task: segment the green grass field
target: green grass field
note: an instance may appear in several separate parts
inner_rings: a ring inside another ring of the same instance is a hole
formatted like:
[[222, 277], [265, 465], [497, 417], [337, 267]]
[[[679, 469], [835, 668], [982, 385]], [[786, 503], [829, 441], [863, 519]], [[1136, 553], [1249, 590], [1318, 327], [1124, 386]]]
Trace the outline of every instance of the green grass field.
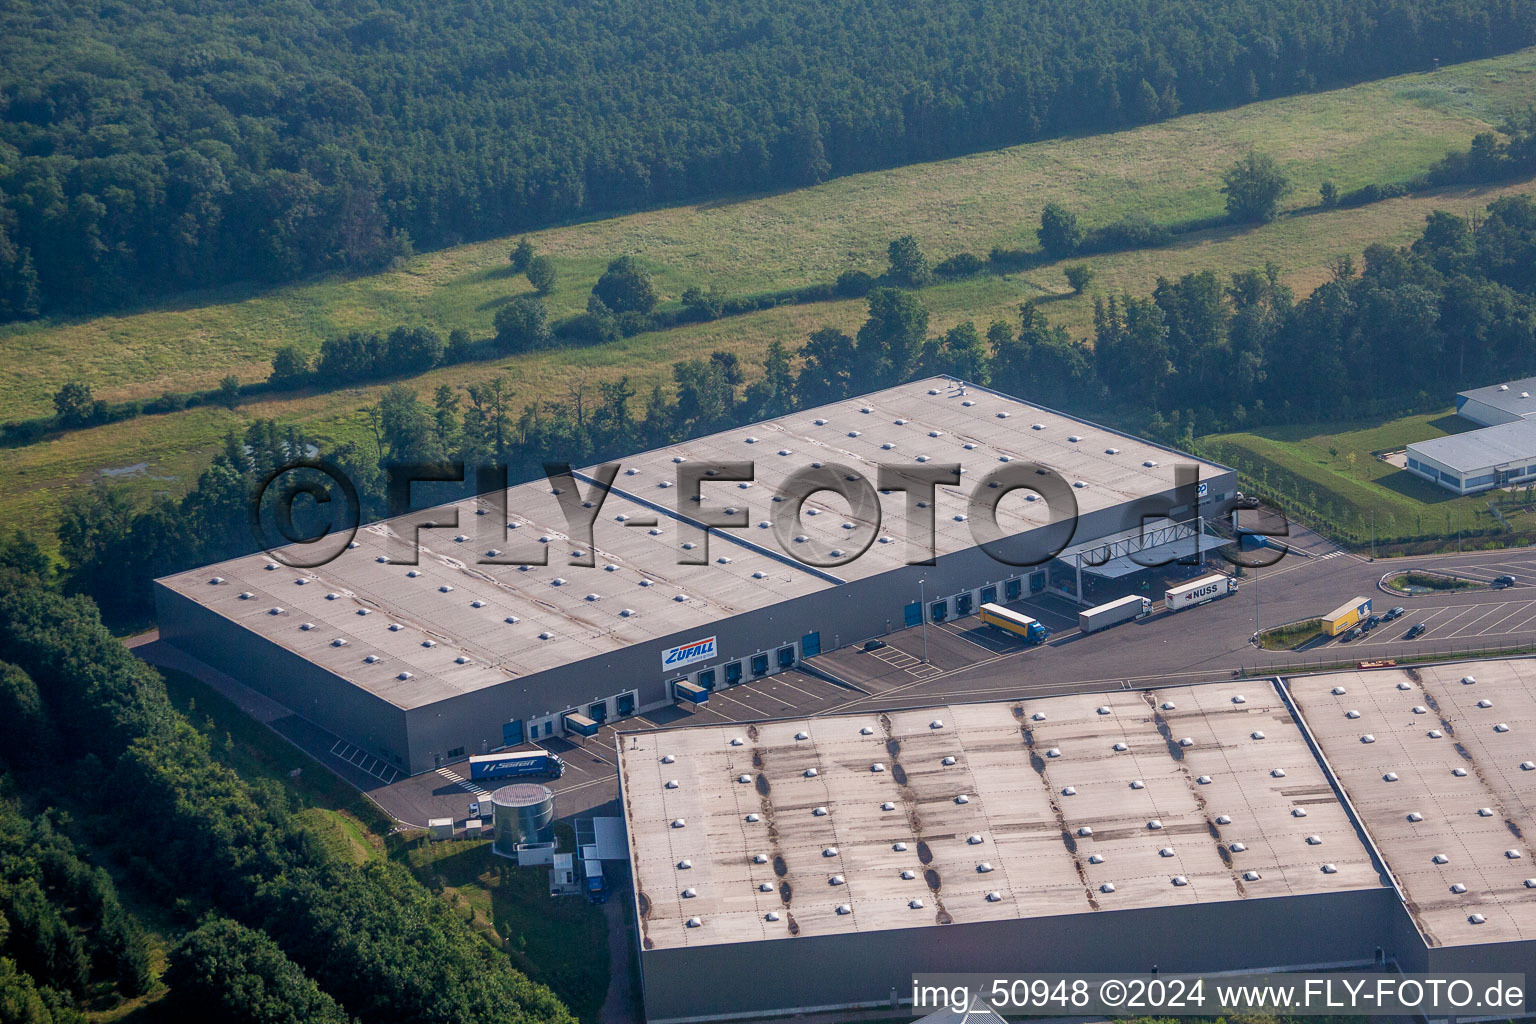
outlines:
[[[1317, 183], [1331, 177], [1342, 187], [1410, 177], [1513, 107], [1536, 101], [1535, 50], [1438, 71], [1191, 117], [1110, 135], [1043, 142], [926, 165], [850, 177], [810, 189], [738, 201], [663, 210], [543, 231], [531, 237], [539, 249], [555, 255], [563, 278], [550, 303], [555, 316], [576, 310], [608, 257], [629, 251], [643, 257], [669, 297], [696, 283], [736, 294], [830, 279], [851, 265], [879, 268], [887, 240], [910, 230], [932, 256], [1029, 244], [1043, 202], [1066, 201], [1091, 225], [1140, 209], [1167, 221], [1219, 213], [1218, 171], [1253, 143], [1279, 156], [1297, 183], [1296, 204], [1312, 203]], [[496, 304], [528, 286], [509, 274], [504, 239], [415, 257], [402, 269], [364, 278], [188, 297], [176, 307], [68, 324], [20, 326], [0, 338], [13, 373], [0, 382], [0, 419], [45, 413], [58, 383], [80, 377], [109, 399], [212, 384], [229, 371], [251, 381], [265, 376], [272, 350], [289, 342], [311, 350], [336, 330], [416, 323], [488, 333]], [[1469, 213], [1502, 194], [1536, 190], [1522, 183], [1494, 188], [1463, 189], [1281, 219], [1258, 229], [1221, 228], [1185, 235], [1166, 248], [1095, 257], [1096, 280], [1086, 296], [1070, 296], [1057, 265], [924, 289], [934, 332], [964, 320], [1014, 319], [1020, 301], [1044, 297], [1049, 315], [1079, 336], [1087, 335], [1094, 295], [1150, 292], [1157, 278], [1208, 269], [1224, 274], [1273, 260], [1300, 293], [1322, 281], [1330, 258], [1374, 242], [1403, 243], [1414, 237], [1433, 208]], [[140, 495], [185, 492], [227, 433], [260, 416], [292, 420], [325, 440], [371, 441], [359, 411], [383, 385], [251, 401], [235, 411], [203, 408], [102, 426], [0, 453], [0, 518], [51, 545], [61, 503], [76, 489], [108, 478]], [[441, 383], [460, 385], [498, 373], [509, 374], [517, 402], [564, 397], [573, 384], [629, 374], [643, 395], [653, 381], [669, 379], [670, 363], [725, 348], [754, 363], [773, 339], [793, 346], [820, 325], [854, 328], [864, 317], [862, 301], [786, 307], [632, 338], [597, 348], [560, 350], [439, 369], [411, 381], [423, 394]]]
[[1276, 497], [1318, 523], [1339, 530], [1359, 544], [1369, 540], [1373, 513], [1377, 538], [1404, 538], [1491, 530], [1499, 525], [1489, 511], [1490, 500], [1501, 499], [1504, 513], [1514, 530], [1522, 533], [1536, 529], [1536, 514], [1522, 509], [1523, 492], [1458, 497], [1432, 483], [1377, 458], [1374, 453], [1398, 450], [1410, 443], [1474, 428], [1448, 410], [1381, 423], [1316, 424], [1267, 428], [1257, 432], [1210, 435], [1198, 439], [1201, 453], [1240, 470], [1245, 484], [1260, 494]]
[[[1090, 227], [1136, 211], [1166, 222], [1220, 213], [1219, 172], [1250, 146], [1258, 145], [1280, 159], [1297, 184], [1293, 205], [1311, 204], [1321, 181], [1332, 178], [1342, 189], [1412, 176], [1511, 108], [1536, 100], [1536, 50], [1442, 70], [1192, 116], [1124, 132], [1041, 142], [934, 163], [842, 178], [814, 188], [760, 197], [659, 210], [542, 231], [529, 237], [555, 258], [562, 281], [549, 302], [554, 316], [576, 311], [606, 260], [626, 252], [639, 256], [655, 271], [662, 294], [675, 297], [688, 285], [715, 286], [729, 293], [755, 292], [832, 279], [849, 266], [882, 267], [888, 240], [912, 232], [935, 258], [963, 250], [985, 254], [992, 246], [1031, 247], [1040, 207], [1053, 199], [1076, 209]], [[528, 285], [509, 274], [505, 239], [421, 255], [391, 273], [263, 290], [248, 286], [187, 296], [165, 308], [68, 324], [15, 327], [1, 342], [14, 372], [0, 383], [0, 413], [6, 420], [50, 411], [49, 396], [65, 379], [84, 378], [105, 398], [152, 397], [166, 390], [212, 386], [229, 371], [248, 381], [265, 376], [273, 349], [288, 342], [312, 351], [327, 335], [353, 328], [421, 323], [487, 334], [496, 305]]]

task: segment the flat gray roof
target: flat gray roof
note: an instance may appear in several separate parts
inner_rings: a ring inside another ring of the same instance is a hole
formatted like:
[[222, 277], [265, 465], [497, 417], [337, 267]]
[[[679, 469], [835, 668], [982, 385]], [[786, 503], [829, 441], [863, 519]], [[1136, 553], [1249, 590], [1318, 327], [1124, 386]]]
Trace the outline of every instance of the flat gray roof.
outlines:
[[617, 743], [623, 798], [646, 949], [841, 933], [1378, 888], [1382, 879], [1308, 745], [1270, 681], [1244, 681], [1139, 692], [1128, 691], [621, 734]]
[[1536, 871], [1530, 837], [1536, 834], [1536, 660], [1515, 659], [1396, 669], [1347, 672], [1289, 679], [1286, 684], [1306, 725], [1388, 867], [1422, 936], [1431, 947], [1536, 939]]
[[1407, 451], [1427, 457], [1463, 475], [1510, 464], [1536, 461], [1536, 420], [1522, 420], [1408, 444]]
[[[966, 513], [970, 482], [1011, 460], [1036, 460], [1055, 469], [1070, 483], [1081, 513], [1111, 507], [1173, 488], [1175, 461], [1199, 465], [1204, 476], [1228, 471], [1221, 466], [981, 388], [938, 376], [626, 458], [595, 524], [594, 567], [574, 566], [563, 514], [546, 481], [519, 484], [508, 490], [509, 534], [505, 540], [480, 541], [482, 527], [497, 528], [489, 501], [470, 499], [435, 508], [426, 516], [458, 527], [422, 531], [419, 565], [387, 564], [394, 520], [359, 529], [354, 547], [320, 569], [295, 570], [259, 553], [167, 577], [160, 583], [402, 708], [411, 708], [683, 631], [704, 630], [721, 619], [901, 567], [907, 560], [904, 495], [883, 498], [878, 537], [858, 560], [831, 570], [814, 571], [783, 552], [768, 522], [771, 497], [790, 474], [818, 462], [846, 464], [875, 484], [878, 462], [960, 463], [961, 487], [940, 489], [936, 501], [936, 551], [945, 554], [974, 546]], [[678, 566], [679, 544], [702, 542], [704, 531], [677, 517], [676, 470], [684, 460], [754, 461], [757, 475], [751, 483], [709, 482], [703, 489], [705, 503], [748, 510], [749, 528], [709, 531], [709, 565]], [[801, 534], [834, 546], [871, 524], [854, 520], [841, 496], [825, 492], [806, 504]], [[998, 524], [1010, 535], [1048, 522], [1044, 502], [1017, 491], [999, 506]], [[483, 555], [546, 544], [549, 566], [477, 564]], [[654, 528], [630, 528], [626, 521], [656, 515]]]
[[[1511, 414], [1524, 417], [1536, 414], [1536, 398], [1529, 397], [1536, 394], [1536, 377], [1528, 377], [1499, 384], [1459, 392], [1458, 397], [1475, 401]], [[1522, 392], [1528, 396], [1522, 398]]]

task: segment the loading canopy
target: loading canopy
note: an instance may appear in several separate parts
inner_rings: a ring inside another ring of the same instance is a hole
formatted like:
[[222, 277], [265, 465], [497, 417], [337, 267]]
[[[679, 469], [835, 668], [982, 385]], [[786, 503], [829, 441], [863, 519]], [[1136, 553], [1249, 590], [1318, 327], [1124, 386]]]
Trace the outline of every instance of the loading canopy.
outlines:
[[[1147, 568], [1194, 556], [1197, 548], [1195, 523], [1163, 519], [1148, 522], [1144, 528], [1133, 528], [1094, 541], [1077, 543], [1063, 550], [1057, 557], [1068, 564], [1101, 578], [1119, 578]], [[1202, 555], [1231, 543], [1226, 539], [1202, 533], [1198, 540], [1198, 548]]]

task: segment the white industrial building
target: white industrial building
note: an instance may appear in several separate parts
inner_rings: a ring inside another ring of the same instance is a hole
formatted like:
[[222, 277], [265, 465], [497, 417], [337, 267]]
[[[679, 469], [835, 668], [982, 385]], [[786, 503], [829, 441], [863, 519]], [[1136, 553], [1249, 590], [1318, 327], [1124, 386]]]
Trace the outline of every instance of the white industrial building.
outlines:
[[1462, 496], [1495, 488], [1536, 483], [1536, 397], [1536, 376], [1458, 393], [1456, 405], [1458, 415], [1483, 428], [1414, 443], [1407, 446], [1405, 469]]
[[[708, 690], [774, 674], [817, 654], [920, 623], [969, 616], [984, 602], [1010, 602], [1051, 585], [1081, 595], [1084, 573], [1113, 577], [1138, 566], [1125, 556], [1152, 548], [1174, 558], [1217, 543], [1199, 524], [1237, 490], [1233, 470], [981, 387], [937, 376], [627, 457], [594, 521], [592, 547], [571, 540], [560, 500], [543, 480], [417, 513], [441, 526], [420, 529], [418, 564], [400, 564], [398, 537], [415, 534], [414, 522], [385, 521], [360, 528], [350, 549], [320, 568], [298, 570], [262, 552], [161, 579], [155, 589], [161, 637], [382, 760], [394, 772], [418, 773], [461, 758], [598, 726], [676, 700], [683, 682]], [[820, 467], [876, 483], [880, 465], [959, 464], [959, 482], [920, 504], [893, 489], [865, 514], [825, 490], [805, 503], [795, 536], [780, 541], [771, 521], [777, 493], [792, 474]], [[1020, 488], [995, 507], [1004, 542], [1061, 552], [1048, 566], [1001, 562], [976, 543], [973, 498], [994, 472], [1033, 463], [1057, 473], [1064, 503]], [[753, 479], [705, 481], [703, 504], [739, 513], [740, 528], [703, 527], [698, 506], [679, 497], [678, 470], [688, 463], [751, 462]], [[802, 545], [839, 553], [869, 547], [853, 560], [821, 568], [797, 557]], [[924, 544], [930, 516], [936, 557], [930, 565], [909, 564]], [[598, 470], [591, 466], [574, 474], [585, 496]]]
[[1504, 383], [1460, 392], [1457, 396], [1456, 407], [1457, 414], [1482, 426], [1493, 426], [1530, 418], [1536, 414], [1536, 377], [1529, 377]]

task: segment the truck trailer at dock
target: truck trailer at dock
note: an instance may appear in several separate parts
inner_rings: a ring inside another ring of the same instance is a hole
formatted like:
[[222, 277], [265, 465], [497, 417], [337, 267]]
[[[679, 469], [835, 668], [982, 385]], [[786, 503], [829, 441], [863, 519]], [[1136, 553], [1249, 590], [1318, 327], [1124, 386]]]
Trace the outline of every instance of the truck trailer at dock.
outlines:
[[1014, 635], [1032, 645], [1044, 642], [1049, 636], [1049, 630], [1039, 621], [1029, 616], [1011, 610], [1001, 605], [990, 603], [983, 603], [979, 611], [979, 618], [983, 624], [992, 626]]
[[1148, 599], [1135, 594], [1079, 612], [1078, 617], [1080, 632], [1089, 633], [1128, 621], [1145, 617], [1152, 613], [1152, 602]]
[[1219, 573], [1209, 575], [1169, 589], [1165, 593], [1165, 606], [1168, 611], [1178, 611], [1193, 607], [1237, 592], [1238, 584], [1237, 579]]

